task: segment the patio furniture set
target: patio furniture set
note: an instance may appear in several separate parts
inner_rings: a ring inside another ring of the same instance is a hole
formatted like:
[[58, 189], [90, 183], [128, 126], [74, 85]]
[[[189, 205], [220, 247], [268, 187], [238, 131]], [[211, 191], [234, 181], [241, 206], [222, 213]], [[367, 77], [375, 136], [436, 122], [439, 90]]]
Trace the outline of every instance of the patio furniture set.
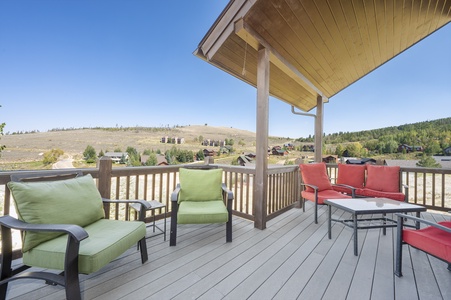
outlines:
[[[426, 220], [420, 218], [420, 213], [426, 211], [425, 207], [419, 205], [408, 203], [408, 187], [402, 184], [399, 167], [369, 165], [356, 165], [338, 164], [338, 171], [337, 184], [332, 184], [329, 178], [325, 163], [300, 164], [303, 190], [301, 193], [304, 210], [305, 199], [314, 202], [314, 221], [318, 224], [318, 205], [328, 205], [328, 238], [332, 239], [332, 221], [341, 223], [353, 229], [354, 255], [358, 256], [358, 229], [382, 228], [384, 236], [387, 228], [397, 227], [397, 247], [395, 273], [398, 277], [402, 276], [402, 245], [406, 244], [425, 252], [447, 263], [449, 272], [451, 269], [451, 220], [437, 223]], [[331, 216], [333, 208], [350, 213], [352, 217], [345, 219], [335, 219]], [[394, 218], [389, 218], [386, 214], [393, 214]], [[420, 229], [420, 224], [424, 224], [428, 226]], [[363, 215], [377, 215], [364, 218]], [[416, 213], [412, 216], [406, 213]], [[405, 222], [411, 220], [413, 224]], [[404, 193], [400, 190], [402, 186]]]
[[[140, 251], [143, 265], [148, 259], [145, 222], [146, 212], [152, 212], [152, 222], [147, 226], [160, 230], [166, 241], [166, 210], [164, 216], [164, 228], [155, 225], [155, 209], [166, 209], [166, 206], [155, 200], [110, 200], [102, 198], [91, 175], [84, 175], [80, 172], [67, 171], [13, 174], [8, 185], [14, 199], [18, 218], [7, 215], [0, 218], [2, 245], [0, 289], [0, 299], [5, 299], [9, 282], [22, 278], [45, 280], [47, 284], [60, 285], [66, 288], [66, 299], [82, 299], [78, 274], [90, 274], [102, 268], [118, 257], [135, 244]], [[315, 224], [318, 218], [317, 205], [328, 205], [328, 235], [331, 239], [332, 220], [353, 228], [354, 244], [354, 254], [358, 255], [357, 229], [382, 228], [397, 227], [397, 244], [396, 276], [402, 276], [402, 244], [406, 243], [446, 262], [451, 272], [451, 222], [434, 223], [420, 218], [420, 212], [425, 211], [425, 207], [407, 203], [407, 195], [394, 189], [399, 186], [399, 170], [376, 166], [339, 166], [339, 185], [331, 185], [324, 163], [300, 165], [304, 188], [301, 197], [315, 202]], [[233, 194], [222, 182], [223, 170], [216, 167], [202, 167], [203, 171], [193, 168], [179, 168], [179, 183], [171, 195], [170, 246], [176, 246], [178, 224], [202, 224], [219, 223], [226, 224], [226, 242], [232, 242], [232, 208]], [[107, 203], [127, 203], [138, 215], [137, 221], [107, 220], [103, 205]], [[22, 234], [23, 265], [12, 267], [12, 229], [20, 230]], [[332, 207], [351, 213], [351, 219], [332, 219]], [[59, 274], [47, 271], [24, 272], [31, 267], [63, 271]], [[413, 220], [415, 230], [405, 228], [406, 220]], [[359, 216], [369, 214], [382, 214], [382, 217], [363, 218]], [[397, 220], [388, 218], [387, 213], [395, 213]], [[408, 212], [415, 212], [416, 216], [405, 215]], [[425, 223], [427, 227], [420, 229], [420, 223]]]
[[[145, 217], [147, 212], [152, 212], [152, 222], [146, 226], [159, 230], [166, 241], [166, 211], [164, 215], [164, 227], [160, 228], [155, 223], [155, 209], [166, 209], [165, 205], [155, 200], [110, 200], [102, 198], [91, 175], [83, 175], [81, 171], [26, 172], [12, 176], [8, 186], [13, 196], [18, 218], [7, 215], [0, 217], [2, 248], [0, 277], [0, 299], [6, 299], [9, 282], [21, 279], [40, 279], [51, 285], [59, 285], [65, 287], [66, 299], [82, 299], [80, 288], [79, 274], [90, 274], [99, 270], [121, 255], [135, 244], [140, 251], [142, 264], [148, 260]], [[177, 224], [226, 223], [226, 242], [232, 242], [232, 209], [233, 193], [227, 190], [222, 181], [223, 169], [200, 170], [180, 168], [180, 182], [171, 196], [172, 207], [171, 218], [170, 247], [176, 245]], [[124, 203], [130, 206], [138, 216], [136, 221], [107, 220], [104, 205]], [[23, 263], [18, 266], [12, 263], [13, 253], [12, 230], [20, 230], [22, 238]], [[44, 271], [24, 272], [31, 267], [36, 267]], [[46, 269], [63, 271], [58, 274]]]

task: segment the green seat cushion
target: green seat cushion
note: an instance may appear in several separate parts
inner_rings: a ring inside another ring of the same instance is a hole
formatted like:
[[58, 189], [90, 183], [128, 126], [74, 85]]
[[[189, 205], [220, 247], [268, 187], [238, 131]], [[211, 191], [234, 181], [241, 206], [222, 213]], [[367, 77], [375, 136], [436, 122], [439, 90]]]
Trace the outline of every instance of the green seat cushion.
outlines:
[[214, 201], [184, 201], [179, 205], [177, 217], [177, 224], [193, 224], [216, 223], [224, 223], [228, 221], [228, 212], [223, 200], [218, 200]]
[[221, 169], [202, 170], [192, 169], [180, 168], [179, 172], [180, 186], [179, 203], [183, 201], [199, 201], [222, 200], [222, 176], [223, 170]]
[[[87, 175], [71, 179], [55, 181], [27, 182], [9, 182], [8, 186], [12, 193], [16, 209], [19, 219], [25, 222], [35, 224], [74, 224], [83, 227], [105, 217], [101, 196], [91, 175]], [[25, 232], [22, 250], [25, 252], [42, 243], [61, 235], [61, 233], [47, 233]]]
[[[105, 219], [101, 219], [83, 228], [88, 232], [89, 237], [80, 243], [79, 260], [79, 273], [88, 274], [95, 272], [113, 260], [136, 244], [139, 240], [146, 236], [146, 228], [144, 222], [130, 221], [122, 221]], [[22, 255], [24, 264], [31, 266], [60, 270], [64, 270], [64, 260], [67, 242], [67, 235], [62, 235], [54, 239], [40, 244]]]

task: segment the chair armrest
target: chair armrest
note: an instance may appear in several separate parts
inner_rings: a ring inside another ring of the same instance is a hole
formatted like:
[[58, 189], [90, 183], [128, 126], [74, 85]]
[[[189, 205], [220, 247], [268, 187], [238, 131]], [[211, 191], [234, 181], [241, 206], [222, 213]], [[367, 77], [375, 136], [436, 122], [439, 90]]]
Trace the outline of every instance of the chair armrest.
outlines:
[[416, 222], [422, 223], [427, 225], [432, 226], [445, 231], [451, 233], [451, 228], [446, 227], [435, 222], [434, 222], [420, 218], [415, 217], [410, 215], [400, 213], [396, 213], [396, 214], [398, 217], [398, 222], [400, 222], [402, 218], [412, 220]]
[[354, 187], [349, 185], [343, 184], [332, 184], [332, 187], [336, 186], [339, 187], [345, 188], [350, 190], [353, 198], [355, 198], [355, 192], [357, 188]]
[[180, 184], [177, 184], [176, 188], [171, 194], [171, 200], [172, 202], [177, 201], [178, 201], [178, 195], [180, 192]]
[[14, 218], [8, 215], [0, 217], [0, 225], [11, 229], [15, 229], [23, 231], [33, 231], [56, 232], [61, 232], [69, 234], [71, 236], [78, 242], [85, 239], [89, 236], [87, 232], [81, 227], [77, 225], [69, 224], [33, 224], [24, 222]]
[[316, 193], [318, 191], [318, 187], [314, 185], [311, 184], [301, 183], [301, 186], [305, 187], [306, 186], [307, 186], [315, 190]]
[[223, 182], [222, 184], [222, 188], [223, 194], [226, 194], [227, 196], [227, 201], [233, 201], [234, 198], [232, 190], [231, 192]]

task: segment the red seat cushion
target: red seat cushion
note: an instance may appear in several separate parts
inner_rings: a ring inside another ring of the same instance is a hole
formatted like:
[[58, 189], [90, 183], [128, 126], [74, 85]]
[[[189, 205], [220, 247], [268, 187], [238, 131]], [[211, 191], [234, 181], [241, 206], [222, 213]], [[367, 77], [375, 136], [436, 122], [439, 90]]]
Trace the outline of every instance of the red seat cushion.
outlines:
[[[300, 164], [300, 170], [302, 178], [304, 183], [314, 185], [318, 187], [318, 191], [328, 190], [332, 190], [332, 185], [329, 179], [327, 172], [325, 163], [314, 163], [310, 164]], [[311, 192], [315, 191], [313, 189], [307, 186], [305, 191]]]
[[357, 188], [363, 188], [365, 181], [365, 175], [366, 165], [354, 165], [342, 164], [338, 164], [338, 175], [336, 183], [339, 184], [343, 184], [351, 186]]
[[[451, 233], [446, 232], [437, 228], [431, 226], [419, 230], [405, 229], [403, 231], [403, 240], [407, 243], [419, 249], [451, 263]], [[448, 222], [441, 222], [437, 223], [446, 227], [451, 228], [451, 222], [447, 221]]]
[[382, 198], [388, 198], [394, 200], [401, 201], [405, 201], [405, 196], [403, 193], [399, 192], [386, 192], [364, 188], [362, 189], [357, 189], [354, 193], [358, 196]]
[[[351, 196], [344, 195], [341, 193], [337, 192], [333, 190], [324, 190], [319, 192], [318, 193], [318, 204], [324, 204], [324, 200], [329, 199], [334, 199], [351, 198]], [[314, 192], [302, 191], [301, 193], [302, 197], [313, 202], [315, 201], [315, 194]]]
[[400, 166], [383, 166], [367, 165], [367, 177], [365, 187], [369, 189], [378, 191], [387, 192], [399, 192], [399, 178]]

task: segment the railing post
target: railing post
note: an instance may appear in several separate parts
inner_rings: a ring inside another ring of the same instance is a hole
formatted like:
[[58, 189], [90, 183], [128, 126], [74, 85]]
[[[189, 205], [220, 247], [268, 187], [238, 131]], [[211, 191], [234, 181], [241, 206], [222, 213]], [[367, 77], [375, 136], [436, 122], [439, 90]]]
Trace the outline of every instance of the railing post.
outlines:
[[[98, 161], [98, 167], [99, 171], [98, 180], [98, 189], [102, 197], [105, 198], [110, 199], [111, 195], [111, 182], [112, 166], [112, 162], [111, 158], [107, 157], [101, 157]], [[105, 213], [106, 218], [108, 219], [109, 217], [110, 205], [105, 203], [104, 207]]]

